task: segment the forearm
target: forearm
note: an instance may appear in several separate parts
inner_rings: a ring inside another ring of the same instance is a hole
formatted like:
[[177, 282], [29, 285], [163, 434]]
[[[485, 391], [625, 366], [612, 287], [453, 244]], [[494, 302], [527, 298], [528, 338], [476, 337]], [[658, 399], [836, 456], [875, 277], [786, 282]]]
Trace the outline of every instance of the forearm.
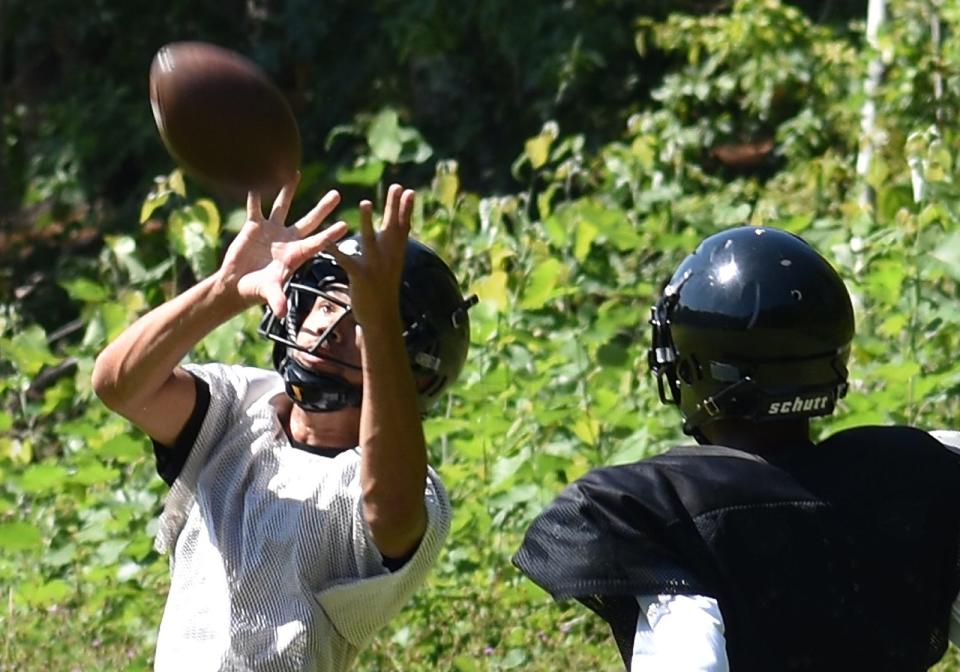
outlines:
[[96, 361], [93, 374], [93, 385], [96, 392], [107, 405], [113, 408], [135, 406], [142, 400], [151, 398], [170, 377], [180, 361], [204, 336], [228, 319], [243, 310], [244, 302], [221, 281], [219, 275], [215, 274], [143, 316], [123, 332], [101, 352]]
[[401, 333], [401, 322], [399, 314], [385, 317], [364, 328], [362, 344], [364, 385], [360, 432], [364, 512], [375, 541], [383, 554], [393, 557], [402, 557], [414, 549], [426, 528], [426, 512], [423, 500], [427, 468], [426, 449], [416, 396], [416, 384]]

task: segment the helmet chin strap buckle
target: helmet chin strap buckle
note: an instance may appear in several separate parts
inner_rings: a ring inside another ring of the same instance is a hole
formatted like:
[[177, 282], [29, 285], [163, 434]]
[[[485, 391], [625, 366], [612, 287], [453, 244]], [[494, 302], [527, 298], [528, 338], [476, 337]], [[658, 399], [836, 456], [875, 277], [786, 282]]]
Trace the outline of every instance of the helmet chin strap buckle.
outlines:
[[333, 412], [349, 407], [359, 407], [362, 402], [362, 389], [354, 386], [341, 378], [313, 372], [303, 367], [288, 356], [281, 365], [280, 372], [284, 380], [286, 393], [296, 405], [308, 412]]

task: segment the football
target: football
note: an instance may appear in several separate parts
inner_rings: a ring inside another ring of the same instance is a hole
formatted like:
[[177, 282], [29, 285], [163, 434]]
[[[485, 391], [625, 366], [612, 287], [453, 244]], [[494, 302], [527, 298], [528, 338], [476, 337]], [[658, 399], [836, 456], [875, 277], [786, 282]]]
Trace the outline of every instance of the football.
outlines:
[[256, 64], [236, 52], [203, 42], [177, 42], [162, 47], [154, 57], [150, 70], [149, 93], [154, 117], [161, 137], [170, 154], [185, 171], [202, 182], [241, 197], [250, 191], [273, 194], [299, 170], [301, 148], [299, 133], [295, 118], [284, 96]]

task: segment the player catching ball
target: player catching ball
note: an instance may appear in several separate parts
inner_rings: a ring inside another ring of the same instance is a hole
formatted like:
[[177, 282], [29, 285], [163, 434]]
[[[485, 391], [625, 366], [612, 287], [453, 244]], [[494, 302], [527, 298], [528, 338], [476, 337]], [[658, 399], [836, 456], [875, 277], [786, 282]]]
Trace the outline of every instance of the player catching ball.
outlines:
[[[93, 374], [94, 388], [104, 403], [153, 437], [159, 473], [171, 486], [160, 522], [156, 546], [171, 554], [172, 582], [158, 637], [155, 670], [346, 670], [362, 647], [399, 610], [425, 578], [448, 531], [451, 510], [442, 483], [428, 466], [420, 415], [455, 379], [464, 363], [469, 339], [468, 307], [448, 266], [427, 247], [408, 239], [414, 192], [393, 184], [387, 192], [381, 230], [374, 231], [371, 202], [360, 203], [360, 234], [337, 243], [347, 231], [342, 222], [316, 232], [340, 201], [336, 191], [328, 192], [304, 218], [285, 227], [297, 180], [285, 185], [266, 218], [257, 194], [249, 195], [246, 223], [228, 249], [219, 271], [136, 321], [99, 355]], [[217, 364], [180, 364], [202, 337], [247, 307], [268, 304], [262, 332], [274, 341], [274, 370]]]
[[855, 326], [850, 297], [839, 275], [812, 247], [794, 235], [771, 228], [740, 227], [710, 236], [676, 270], [652, 311], [653, 336], [648, 358], [664, 402], [678, 405], [684, 417], [683, 430], [698, 442], [636, 463], [597, 469], [571, 485], [533, 522], [513, 562], [556, 598], [576, 598], [608, 621], [626, 667], [634, 672], [921, 671], [935, 664], [957, 636], [956, 603], [960, 579], [960, 458], [948, 444], [958, 444], [956, 432], [926, 432], [909, 427], [860, 427], [844, 430], [816, 444], [810, 440], [810, 417], [829, 415], [847, 390], [847, 364]]

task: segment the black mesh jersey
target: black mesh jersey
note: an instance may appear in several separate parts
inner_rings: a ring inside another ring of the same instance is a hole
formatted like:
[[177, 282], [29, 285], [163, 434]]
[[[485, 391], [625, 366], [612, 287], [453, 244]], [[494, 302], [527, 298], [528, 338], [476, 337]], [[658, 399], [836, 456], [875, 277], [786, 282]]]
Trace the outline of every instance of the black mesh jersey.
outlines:
[[945, 653], [951, 605], [960, 588], [960, 459], [927, 433], [908, 427], [864, 427], [841, 432], [819, 444], [786, 445], [761, 457], [736, 450], [710, 446], [683, 447], [635, 464], [597, 469], [567, 488], [531, 525], [513, 563], [557, 598], [576, 598], [609, 622], [625, 662], [629, 664], [638, 611], [634, 596], [658, 594], [702, 594], [717, 598], [724, 618], [728, 657], [733, 672], [862, 670], [908, 672], [927, 669]]

